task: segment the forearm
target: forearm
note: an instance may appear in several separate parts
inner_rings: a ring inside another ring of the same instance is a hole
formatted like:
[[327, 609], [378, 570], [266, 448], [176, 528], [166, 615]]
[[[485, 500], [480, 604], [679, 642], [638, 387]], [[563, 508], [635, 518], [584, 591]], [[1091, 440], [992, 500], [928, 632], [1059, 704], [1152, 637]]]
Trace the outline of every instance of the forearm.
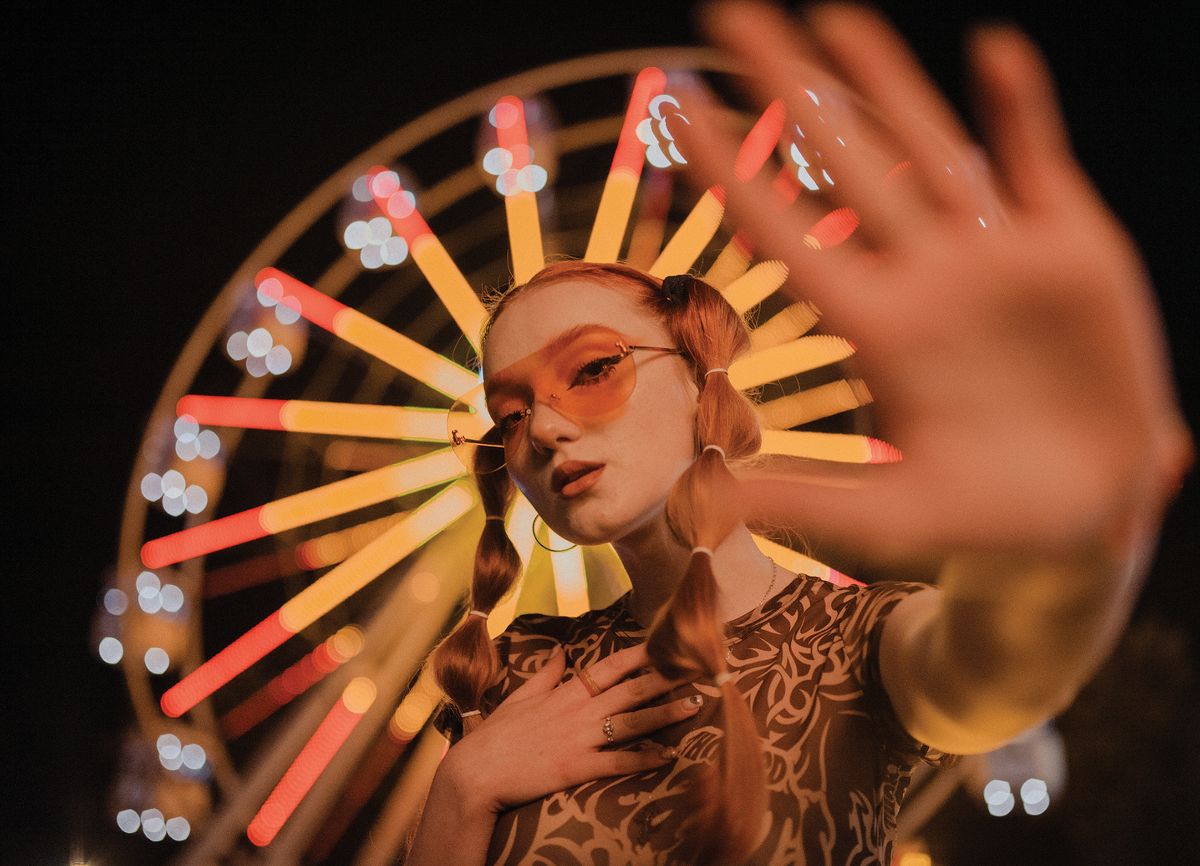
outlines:
[[448, 755], [435, 776], [405, 862], [406, 866], [438, 866], [445, 863], [449, 851], [453, 851], [454, 862], [463, 866], [476, 866], [484, 863], [496, 820], [496, 813], [481, 800]]

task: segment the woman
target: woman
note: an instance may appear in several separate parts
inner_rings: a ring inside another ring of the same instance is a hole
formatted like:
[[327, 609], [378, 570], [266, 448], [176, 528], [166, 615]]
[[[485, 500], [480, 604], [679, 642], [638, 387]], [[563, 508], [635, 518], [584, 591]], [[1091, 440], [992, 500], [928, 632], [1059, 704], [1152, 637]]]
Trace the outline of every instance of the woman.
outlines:
[[[919, 760], [989, 750], [1063, 708], [1105, 655], [1128, 615], [1167, 499], [1190, 460], [1190, 439], [1179, 421], [1137, 252], [1072, 161], [1044, 67], [1027, 41], [1009, 29], [984, 31], [975, 39], [973, 63], [992, 162], [988, 171], [945, 172], [946, 165], [982, 167], [967, 137], [895, 35], [873, 14], [844, 6], [814, 9], [802, 34], [771, 9], [741, 4], [713, 11], [712, 30], [769, 94], [852, 87], [876, 107], [890, 138], [864, 128], [856, 153], [835, 160], [841, 196], [862, 215], [871, 266], [854, 268], [796, 243], [814, 215], [778, 206], [764, 187], [732, 177], [730, 148], [700, 101], [693, 101], [682, 144], [706, 182], [725, 185], [730, 211], [763, 252], [789, 264], [794, 291], [817, 302], [832, 330], [855, 339], [886, 437], [903, 449], [904, 462], [851, 484], [771, 475], [752, 465], [759, 438], [752, 407], [731, 387], [724, 371], [747, 343], [740, 320], [712, 289], [686, 276], [659, 281], [617, 266], [555, 265], [505, 297], [494, 313], [483, 356], [488, 403], [504, 448], [479, 448], [476, 466], [488, 520], [479, 546], [470, 612], [435, 657], [441, 683], [463, 716], [464, 732], [438, 771], [407, 862], [488, 862], [624, 862], [887, 863], [894, 819], [910, 769]], [[527, 616], [489, 643], [484, 618], [509, 587], [519, 565], [500, 519], [513, 482], [557, 533], [579, 543], [613, 542], [634, 584], [629, 596], [576, 619]], [[757, 551], [744, 516], [798, 526], [880, 558], [942, 562], [937, 589], [903, 584], [844, 590], [784, 572]], [[913, 165], [897, 184], [873, 183], [898, 149]], [[1006, 230], [981, 231], [974, 219], [1000, 202]]]

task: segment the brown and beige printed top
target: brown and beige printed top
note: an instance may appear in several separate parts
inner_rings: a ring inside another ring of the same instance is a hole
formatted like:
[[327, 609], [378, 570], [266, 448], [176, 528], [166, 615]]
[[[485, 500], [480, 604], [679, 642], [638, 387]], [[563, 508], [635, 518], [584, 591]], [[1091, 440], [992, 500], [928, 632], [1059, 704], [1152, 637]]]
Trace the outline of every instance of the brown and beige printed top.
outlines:
[[[914, 740], [900, 726], [880, 682], [877, 659], [883, 619], [895, 604], [921, 584], [883, 583], [842, 589], [814, 577], [799, 576], [780, 592], [726, 625], [729, 666], [757, 721], [766, 761], [771, 815], [751, 864], [825, 866], [888, 864], [896, 817], [912, 768], [919, 760], [936, 763], [946, 758]], [[712, 723], [718, 690], [706, 684], [694, 684], [675, 690], [673, 698], [699, 690], [707, 699], [697, 716], [654, 733], [651, 740], [679, 748], [679, 759], [657, 770], [597, 780], [562, 790], [499, 815], [487, 859], [488, 864], [574, 866], [687, 863], [687, 841], [680, 832], [686, 813], [688, 783], [705, 761], [713, 761], [721, 733]], [[569, 679], [572, 667], [590, 664], [617, 650], [644, 641], [647, 632], [626, 609], [627, 594], [609, 606], [574, 618], [529, 614], [517, 618], [495, 641], [502, 664], [500, 677], [484, 698], [484, 717], [539, 668], [556, 644], [566, 650]], [[438, 727], [455, 742], [462, 731], [456, 714], [446, 709], [437, 720]]]

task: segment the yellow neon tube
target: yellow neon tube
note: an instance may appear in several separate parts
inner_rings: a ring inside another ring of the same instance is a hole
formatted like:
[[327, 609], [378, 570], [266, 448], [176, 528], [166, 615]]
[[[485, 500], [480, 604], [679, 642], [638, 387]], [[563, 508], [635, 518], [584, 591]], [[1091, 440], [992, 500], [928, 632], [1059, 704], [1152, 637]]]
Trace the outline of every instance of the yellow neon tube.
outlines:
[[735, 388], [744, 389], [814, 369], [843, 360], [854, 353], [853, 344], [842, 338], [829, 335], [814, 335], [800, 338], [785, 344], [755, 352], [732, 363], [729, 368], [729, 378]]
[[780, 288], [788, 277], [788, 268], [782, 261], [768, 260], [759, 263], [727, 286], [722, 293], [732, 306], [741, 313], [760, 303]]

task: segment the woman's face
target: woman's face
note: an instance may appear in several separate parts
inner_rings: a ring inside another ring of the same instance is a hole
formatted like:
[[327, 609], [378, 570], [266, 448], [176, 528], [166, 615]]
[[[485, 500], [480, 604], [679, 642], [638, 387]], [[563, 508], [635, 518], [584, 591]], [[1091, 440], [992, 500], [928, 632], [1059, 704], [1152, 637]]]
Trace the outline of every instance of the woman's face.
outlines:
[[[662, 515], [670, 487], [695, 459], [694, 428], [698, 393], [687, 362], [680, 355], [637, 350], [621, 364], [636, 364], [636, 384], [623, 408], [600, 418], [573, 418], [560, 413], [539, 394], [507, 454], [507, 468], [514, 481], [549, 526], [566, 540], [587, 545], [615, 541]], [[598, 325], [616, 330], [632, 344], [670, 347], [674, 345], [666, 329], [625, 291], [579, 279], [528, 289], [507, 305], [490, 330], [484, 358], [484, 380], [539, 351], [566, 330], [579, 326]], [[528, 365], [519, 365], [517, 379], [506, 387], [519, 391], [531, 372]], [[576, 473], [597, 463], [602, 467], [579, 477]]]

